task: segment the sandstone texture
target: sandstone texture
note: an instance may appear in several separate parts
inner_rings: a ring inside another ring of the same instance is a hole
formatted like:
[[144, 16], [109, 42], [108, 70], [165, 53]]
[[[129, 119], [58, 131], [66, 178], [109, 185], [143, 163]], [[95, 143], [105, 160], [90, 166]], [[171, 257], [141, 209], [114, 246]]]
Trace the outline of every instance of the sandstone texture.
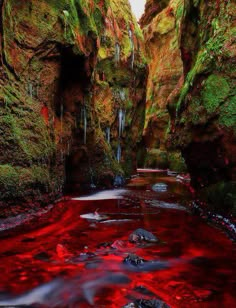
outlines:
[[143, 37], [127, 1], [103, 0], [97, 1], [83, 0], [31, 0], [27, 1], [1, 0], [0, 6], [0, 198], [2, 205], [8, 203], [47, 203], [60, 195], [65, 184], [73, 184], [79, 188], [80, 184], [110, 186], [115, 175], [129, 175], [136, 166], [135, 160], [138, 142], [140, 142], [144, 123], [145, 97], [146, 62], [143, 50]]

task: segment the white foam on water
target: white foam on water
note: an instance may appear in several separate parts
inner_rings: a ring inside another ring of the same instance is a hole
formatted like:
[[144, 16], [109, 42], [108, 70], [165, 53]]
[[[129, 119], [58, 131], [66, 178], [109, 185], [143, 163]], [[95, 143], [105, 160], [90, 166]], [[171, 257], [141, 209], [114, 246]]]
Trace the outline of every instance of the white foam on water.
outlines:
[[101, 215], [95, 212], [96, 213], [89, 213], [80, 215], [81, 218], [92, 220], [96, 220], [98, 221], [103, 220], [108, 218], [109, 217], [105, 215]]
[[99, 223], [114, 223], [129, 222], [134, 220], [131, 219], [109, 219], [111, 220], [106, 220]]
[[91, 195], [79, 197], [72, 198], [71, 200], [88, 201], [105, 200], [122, 199], [124, 194], [128, 191], [124, 189], [114, 189], [112, 190], [105, 190]]
[[186, 207], [180, 205], [175, 203], [170, 203], [162, 201], [153, 200], [149, 202], [148, 202], [150, 206], [166, 209], [174, 209], [178, 210], [187, 211]]

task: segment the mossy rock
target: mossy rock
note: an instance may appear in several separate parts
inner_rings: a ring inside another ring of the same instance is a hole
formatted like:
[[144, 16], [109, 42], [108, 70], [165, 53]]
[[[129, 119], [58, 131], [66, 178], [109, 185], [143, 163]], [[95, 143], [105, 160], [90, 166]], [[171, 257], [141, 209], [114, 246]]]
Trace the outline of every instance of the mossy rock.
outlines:
[[220, 75], [216, 75], [212, 74], [207, 79], [202, 92], [203, 105], [209, 113], [215, 112], [216, 110], [220, 105], [227, 97], [230, 91], [230, 88], [228, 83], [226, 79]]
[[168, 156], [166, 151], [163, 151], [159, 149], [151, 149], [147, 154], [145, 160], [145, 167], [148, 168], [157, 168], [164, 169], [168, 168]]
[[[0, 199], [6, 199], [4, 200], [18, 198], [27, 197], [28, 193], [32, 193], [35, 195], [41, 192], [49, 192], [51, 187], [51, 183], [48, 169], [46, 167], [34, 166], [28, 168], [24, 168], [15, 166], [8, 164], [0, 165]], [[37, 189], [34, 188], [37, 187]]]
[[187, 167], [184, 159], [181, 154], [182, 153], [168, 153], [168, 157], [169, 167], [170, 170], [178, 172], [178, 173], [185, 172], [187, 171]]
[[228, 127], [228, 128], [232, 127], [236, 133], [236, 96], [233, 96], [232, 98], [223, 105], [221, 106], [220, 111], [219, 123], [224, 126]]

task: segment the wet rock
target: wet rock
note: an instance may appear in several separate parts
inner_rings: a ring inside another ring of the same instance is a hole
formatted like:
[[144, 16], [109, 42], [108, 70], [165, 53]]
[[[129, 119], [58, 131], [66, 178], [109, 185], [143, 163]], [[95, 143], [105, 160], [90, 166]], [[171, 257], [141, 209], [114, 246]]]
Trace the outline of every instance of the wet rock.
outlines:
[[104, 242], [99, 244], [98, 243], [97, 248], [106, 248], [111, 247], [112, 243], [113, 242]]
[[92, 252], [87, 252], [83, 253], [79, 253], [81, 254], [78, 256], [72, 257], [70, 260], [72, 263], [83, 262], [95, 257], [96, 257], [96, 254]]
[[168, 185], [164, 183], [157, 183], [152, 186], [152, 190], [156, 192], [166, 192], [167, 190]]
[[134, 291], [146, 296], [153, 297], [156, 295], [151, 291], [142, 285], [139, 286], [135, 287]]
[[41, 252], [39, 253], [35, 255], [34, 254], [34, 259], [40, 260], [43, 261], [48, 261], [50, 259], [50, 255], [46, 252]]
[[158, 242], [158, 241], [157, 237], [150, 232], [144, 229], [140, 228], [139, 228], [130, 234], [129, 239], [130, 242], [139, 242], [143, 241], [150, 242]]
[[135, 254], [130, 254], [123, 260], [124, 266], [125, 264], [126, 269], [133, 271], [142, 272], [147, 272], [165, 269], [169, 267], [169, 263], [164, 261], [147, 261], [140, 257]]
[[120, 250], [120, 251], [125, 250], [127, 249], [127, 245], [126, 242], [125, 242], [121, 240], [117, 240], [113, 242], [111, 246], [111, 248], [115, 249]]
[[123, 263], [128, 264], [126, 265], [138, 266], [144, 263], [144, 262], [148, 262], [147, 261], [141, 258], [135, 254], [130, 254], [124, 259]]
[[169, 308], [171, 307], [164, 302], [158, 299], [153, 299], [149, 300], [143, 299], [137, 299], [139, 300], [135, 300], [135, 301], [124, 306], [123, 308]]

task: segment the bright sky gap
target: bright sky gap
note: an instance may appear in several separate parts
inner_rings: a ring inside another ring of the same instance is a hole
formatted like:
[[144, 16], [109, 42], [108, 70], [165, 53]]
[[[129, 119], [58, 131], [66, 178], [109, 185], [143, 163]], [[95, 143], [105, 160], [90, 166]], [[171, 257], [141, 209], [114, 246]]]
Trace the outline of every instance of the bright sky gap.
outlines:
[[130, 4], [131, 4], [132, 10], [137, 19], [138, 20], [139, 20], [144, 12], [146, 0], [129, 0]]

